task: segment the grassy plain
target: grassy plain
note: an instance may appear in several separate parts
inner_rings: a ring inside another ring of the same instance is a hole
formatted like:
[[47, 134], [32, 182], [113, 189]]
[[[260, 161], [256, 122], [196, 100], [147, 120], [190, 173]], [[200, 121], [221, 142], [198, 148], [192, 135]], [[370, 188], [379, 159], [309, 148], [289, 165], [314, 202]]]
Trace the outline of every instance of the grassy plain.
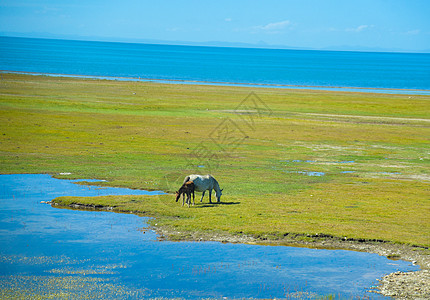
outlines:
[[[321, 234], [358, 239], [375, 239], [430, 247], [430, 96], [420, 96], [277, 89], [151, 83], [36, 76], [3, 73], [0, 85], [0, 173], [48, 173], [60, 178], [91, 178], [108, 180], [107, 185], [164, 191], [171, 194], [158, 196], [125, 196], [86, 198], [65, 197], [56, 200], [62, 204], [80, 203], [113, 206], [115, 210], [140, 212], [155, 217], [154, 223], [178, 231], [222, 232], [274, 239], [290, 234]], [[221, 204], [208, 204], [207, 199], [191, 208], [181, 207], [171, 195], [180, 185], [184, 177], [190, 173], [213, 174], [224, 189]]]

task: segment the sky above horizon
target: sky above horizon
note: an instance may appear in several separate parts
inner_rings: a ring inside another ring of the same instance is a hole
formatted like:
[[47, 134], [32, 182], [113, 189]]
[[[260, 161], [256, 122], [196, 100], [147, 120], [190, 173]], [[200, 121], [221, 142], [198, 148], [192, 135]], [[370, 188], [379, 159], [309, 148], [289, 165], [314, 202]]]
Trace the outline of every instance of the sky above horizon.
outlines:
[[245, 44], [260, 46], [344, 50], [368, 50], [430, 52], [430, 0], [364, 0], [356, 1], [334, 0], [318, 1], [314, 0], [254, 1], [239, 0], [235, 1], [196, 1], [186, 0], [180, 1], [168, 0], [162, 1], [128, 0], [117, 1], [107, 0], [68, 1], [50, 0], [0, 0], [0, 35], [112, 41], [126, 41], [135, 42], [149, 40], [165, 41], [172, 44], [187, 42], [195, 44], [204, 44], [208, 42], [216, 42], [220, 45]]

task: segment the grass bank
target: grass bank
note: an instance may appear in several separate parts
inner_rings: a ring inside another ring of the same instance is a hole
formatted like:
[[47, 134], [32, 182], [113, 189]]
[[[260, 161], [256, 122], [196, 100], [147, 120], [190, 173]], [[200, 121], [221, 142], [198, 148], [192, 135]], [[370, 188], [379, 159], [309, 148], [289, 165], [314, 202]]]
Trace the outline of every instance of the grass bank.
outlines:
[[373, 239], [430, 247], [430, 189], [430, 96], [416, 96], [232, 87], [180, 85], [35, 76], [3, 73], [0, 85], [0, 173], [50, 173], [59, 178], [83, 178], [106, 179], [108, 185], [173, 192], [179, 187], [184, 177], [191, 173], [212, 173], [224, 189], [221, 204], [210, 205], [206, 201], [188, 209], [175, 202], [173, 195], [81, 198], [64, 197], [56, 200], [63, 205], [74, 203], [110, 206], [119, 211], [136, 211], [157, 217], [156, 224], [182, 232], [222, 232], [272, 238], [294, 234], [311, 235], [320, 234], [357, 239]]

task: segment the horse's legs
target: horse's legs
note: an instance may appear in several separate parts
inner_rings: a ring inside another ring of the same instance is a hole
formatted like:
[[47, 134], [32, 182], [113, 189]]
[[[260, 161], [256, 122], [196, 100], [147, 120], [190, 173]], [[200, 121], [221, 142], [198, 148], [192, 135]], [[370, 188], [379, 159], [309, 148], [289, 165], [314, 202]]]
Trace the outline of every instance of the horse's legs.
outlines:
[[183, 198], [183, 202], [182, 206], [184, 206], [185, 202], [185, 193], [182, 194]]
[[200, 199], [201, 203], [202, 202], [205, 192], [204, 190], [202, 193], [201, 201]]
[[193, 198], [193, 205], [195, 205], [195, 193], [193, 190], [192, 194]]
[[209, 203], [213, 203], [211, 201], [211, 197], [212, 189], [209, 189]]

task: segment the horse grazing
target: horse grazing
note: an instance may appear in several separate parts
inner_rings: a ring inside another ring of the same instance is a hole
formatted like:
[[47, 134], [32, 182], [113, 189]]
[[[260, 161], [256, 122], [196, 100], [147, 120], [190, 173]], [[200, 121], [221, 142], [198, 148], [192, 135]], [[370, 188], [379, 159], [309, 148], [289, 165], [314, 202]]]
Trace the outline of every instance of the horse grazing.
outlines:
[[195, 187], [193, 181], [186, 181], [188, 182], [184, 182], [184, 183], [178, 191], [176, 191], [176, 201], [177, 203], [181, 195], [183, 196], [183, 202], [182, 206], [184, 206], [185, 199], [185, 195], [187, 195], [187, 199], [186, 203], [188, 204], [188, 207], [190, 207], [191, 199], [191, 193], [193, 196], [193, 205], [195, 205], [194, 199], [195, 195], [194, 193]]
[[193, 181], [194, 182], [195, 190], [199, 192], [202, 192], [202, 196], [200, 201], [202, 202], [204, 195], [206, 190], [209, 190], [209, 203], [213, 203], [211, 201], [211, 196], [212, 190], [215, 190], [216, 194], [217, 202], [220, 202], [220, 199], [222, 194], [222, 190], [219, 185], [216, 179], [211, 175], [190, 175], [186, 177], [185, 176], [184, 183], [185, 183], [189, 181]]

